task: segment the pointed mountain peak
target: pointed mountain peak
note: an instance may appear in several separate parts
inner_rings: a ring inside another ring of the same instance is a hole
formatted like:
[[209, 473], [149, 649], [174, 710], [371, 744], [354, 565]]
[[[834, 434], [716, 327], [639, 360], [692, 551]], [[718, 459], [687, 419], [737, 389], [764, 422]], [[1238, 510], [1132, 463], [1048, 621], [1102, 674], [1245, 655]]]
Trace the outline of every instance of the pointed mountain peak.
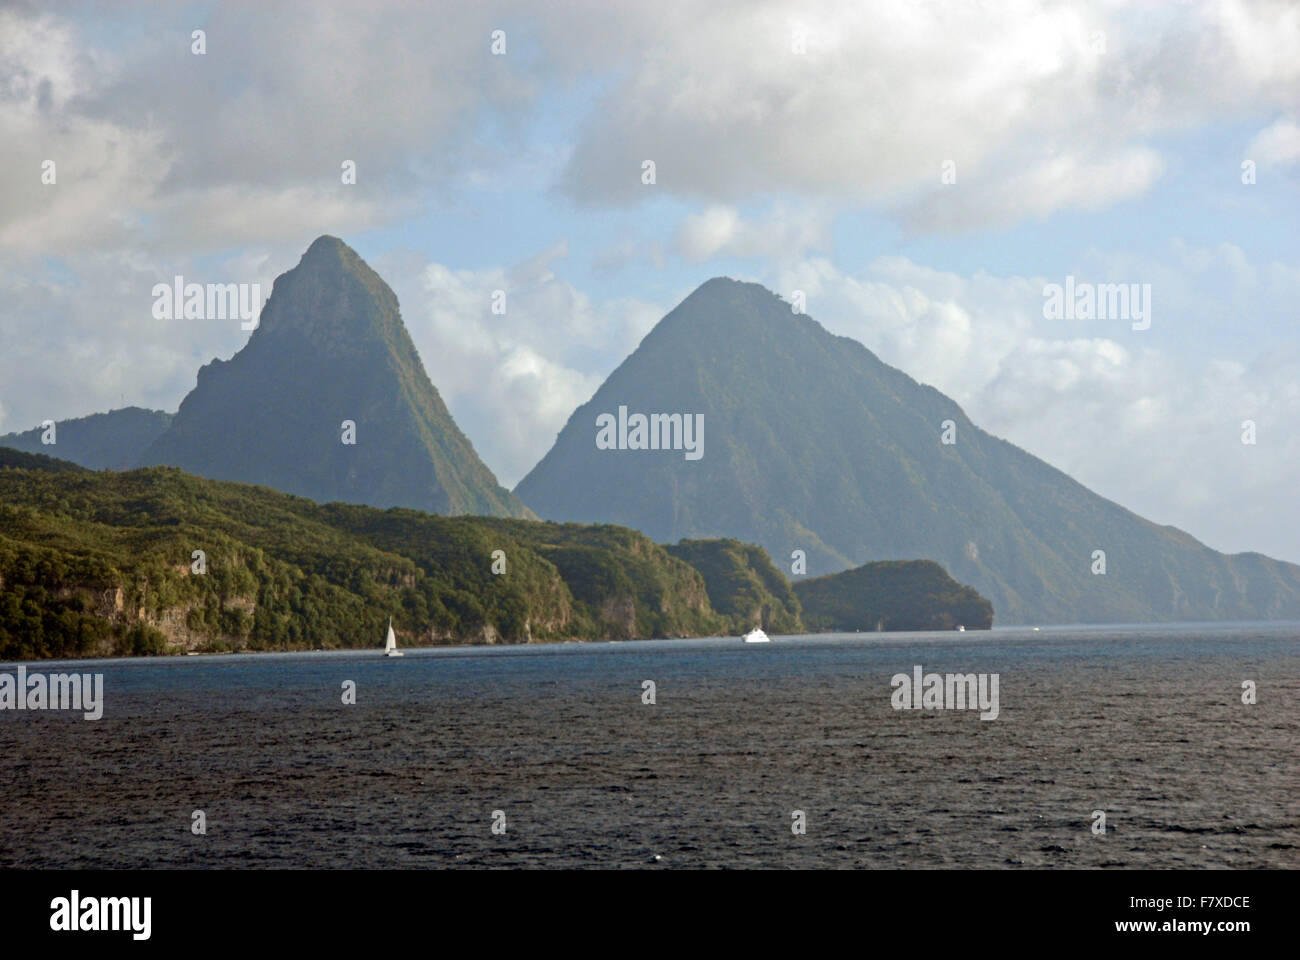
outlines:
[[754, 335], [796, 329], [800, 321], [807, 323], [810, 318], [794, 314], [791, 303], [759, 283], [720, 276], [706, 280], [665, 316], [656, 329], [661, 337], [702, 336], [711, 339]]
[[401, 322], [397, 297], [385, 281], [346, 243], [327, 234], [316, 239], [305, 252], [296, 266], [278, 277], [249, 345], [283, 336], [305, 340], [337, 354], [354, 356], [373, 340], [382, 340], [390, 350], [413, 357], [415, 349]]
[[[664, 357], [688, 357], [706, 367], [714, 363], [730, 365], [731, 359], [743, 353], [760, 365], [774, 354], [789, 350], [816, 351], [828, 332], [802, 309], [759, 283], [720, 276], [703, 282], [658, 322], [643, 340], [639, 350]], [[852, 347], [875, 359], [863, 345], [854, 341]]]
[[330, 271], [341, 274], [353, 274], [367, 279], [372, 276], [382, 284], [382, 280], [356, 251], [341, 239], [330, 235], [322, 235], [312, 242], [302, 256], [296, 269]]
[[313, 242], [295, 267], [279, 276], [249, 342], [229, 361], [215, 361], [201, 369], [195, 390], [186, 397], [169, 429], [143, 454], [142, 463], [172, 465], [212, 478], [257, 483], [322, 501], [336, 500], [380, 506], [408, 506], [433, 512], [528, 516], [530, 511], [498, 483], [454, 421], [424, 369], [417, 350], [402, 321], [395, 293], [355, 251], [337, 237], [323, 236]]
[[[1268, 561], [1268, 572], [1245, 559], [1215, 554], [1182, 533], [1156, 527], [1098, 496], [1048, 465], [975, 427], [954, 400], [887, 365], [856, 340], [832, 334], [804, 312], [757, 284], [716, 277], [701, 285], [656, 326], [568, 421], [551, 449], [515, 490], [543, 519], [628, 525], [661, 542], [726, 536], [761, 545], [781, 563], [807, 561], [795, 575], [830, 573], [870, 561], [930, 559], [992, 601], [1002, 622], [1118, 622], [1142, 619], [1280, 618], [1300, 612], [1300, 568]], [[1121, 544], [1129, 575], [1106, 578], [1088, 572], [1094, 544]]]

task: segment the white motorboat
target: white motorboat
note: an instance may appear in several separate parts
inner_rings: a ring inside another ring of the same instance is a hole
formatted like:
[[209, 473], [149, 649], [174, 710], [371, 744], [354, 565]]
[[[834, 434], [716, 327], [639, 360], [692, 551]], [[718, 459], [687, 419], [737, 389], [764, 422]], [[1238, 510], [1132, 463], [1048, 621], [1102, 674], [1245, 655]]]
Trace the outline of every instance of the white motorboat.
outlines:
[[770, 638], [766, 634], [761, 628], [757, 628], [744, 635], [743, 640], [747, 643], [763, 643], [770, 642]]

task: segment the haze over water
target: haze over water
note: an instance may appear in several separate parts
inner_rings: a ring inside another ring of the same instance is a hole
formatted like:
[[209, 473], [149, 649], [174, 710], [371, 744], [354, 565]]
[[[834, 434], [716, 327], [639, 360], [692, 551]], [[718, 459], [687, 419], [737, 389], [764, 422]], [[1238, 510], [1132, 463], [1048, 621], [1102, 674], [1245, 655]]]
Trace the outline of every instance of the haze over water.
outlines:
[[[543, 865], [589, 867], [1296, 867], [1300, 857], [1300, 623], [1049, 628], [958, 634], [817, 635], [746, 646], [735, 639], [415, 650], [394, 661], [372, 652], [276, 654], [28, 664], [31, 672], [104, 672], [105, 711], [99, 722], [51, 712], [0, 712], [0, 865], [30, 867], [418, 867]], [[892, 709], [890, 678], [919, 664], [928, 672], [999, 673], [999, 719], [981, 722], [977, 711]], [[1258, 704], [1241, 704], [1241, 681], [1257, 682]], [[193, 810], [206, 812], [207, 836], [189, 832]], [[1106, 810], [1107, 835], [1092, 835], [1092, 811]], [[793, 810], [806, 812], [807, 835], [790, 833]], [[642, 704], [642, 680], [656, 682], [656, 704]], [[357, 683], [356, 706], [340, 703], [346, 680]], [[507, 832], [492, 834], [492, 811], [505, 811]]]

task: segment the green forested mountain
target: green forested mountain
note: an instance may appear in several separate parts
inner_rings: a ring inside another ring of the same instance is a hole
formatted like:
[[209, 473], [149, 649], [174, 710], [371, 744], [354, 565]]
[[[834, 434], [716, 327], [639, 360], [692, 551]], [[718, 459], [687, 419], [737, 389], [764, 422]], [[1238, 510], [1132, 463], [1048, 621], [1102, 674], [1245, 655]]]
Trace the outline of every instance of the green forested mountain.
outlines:
[[134, 467], [147, 448], [166, 430], [172, 419], [172, 414], [135, 407], [127, 407], [120, 409], [57, 422], [49, 444], [41, 442], [45, 431], [39, 427], [20, 433], [12, 433], [0, 436], [0, 446], [55, 457], [92, 469], [126, 470]]
[[[404, 645], [737, 635], [759, 623], [776, 633], [803, 631], [798, 597], [761, 548], [731, 540], [684, 542], [665, 549], [637, 531], [610, 525], [587, 526], [502, 518], [436, 516], [404, 508], [381, 509], [340, 503], [323, 504], [268, 489], [192, 476], [172, 467], [97, 473], [52, 458], [0, 449], [0, 659], [15, 659], [235, 650], [276, 650], [378, 646], [390, 615]], [[929, 579], [897, 588], [927, 603], [968, 599], [951, 588], [935, 592]]]
[[885, 561], [798, 582], [793, 588], [802, 606], [804, 623], [810, 631], [892, 631], [951, 630], [962, 624], [969, 629], [990, 629], [993, 622], [993, 606], [974, 590], [953, 581], [938, 564], [931, 561]]
[[[194, 477], [171, 467], [95, 474], [50, 458], [0, 450], [0, 656], [7, 659], [201, 650], [336, 648], [378, 645], [390, 615], [404, 643], [519, 642], [564, 639], [620, 639], [738, 633], [740, 622], [712, 608], [703, 575], [633, 530], [489, 518], [434, 516], [407, 509], [380, 509], [336, 503], [324, 505], [267, 489]], [[194, 551], [203, 551], [206, 572], [196, 572]], [[504, 573], [492, 572], [497, 558], [504, 560]]]
[[[976, 427], [953, 400], [882, 362], [861, 343], [831, 333], [759, 285], [718, 278], [702, 285], [659, 323], [563, 428], [554, 446], [515, 490], [544, 519], [623, 524], [659, 540], [732, 537], [762, 545], [783, 567], [796, 549], [806, 552], [809, 576], [834, 572], [870, 561], [928, 558], [993, 602], [1001, 623], [1300, 618], [1300, 567], [1251, 553], [1229, 556], [1213, 551], [1180, 530], [1151, 523], [1088, 490], [1058, 470]], [[598, 446], [598, 416], [617, 415], [621, 405], [628, 413], [703, 415], [703, 457], [689, 460], [681, 450], [609, 449]], [[1106, 574], [1093, 574], [1094, 551], [1105, 551]], [[956, 443], [941, 443], [945, 421], [951, 420]]]
[[316, 500], [410, 507], [440, 514], [477, 514], [526, 517], [532, 514], [509, 492], [502, 488], [455, 423], [426, 373], [400, 315], [396, 297], [386, 283], [345, 243], [327, 235], [313, 242], [296, 267], [278, 277], [258, 324], [245, 347], [228, 361], [215, 360], [200, 369], [196, 388], [185, 398], [168, 429], [140, 456], [140, 465], [172, 465], [203, 476], [265, 485]]
[[666, 547], [669, 553], [685, 561], [702, 574], [713, 606], [748, 629], [758, 626], [767, 632], [782, 634], [802, 632], [804, 628], [800, 615], [800, 603], [789, 581], [772, 563], [766, 552], [760, 547], [733, 539], [687, 540]]

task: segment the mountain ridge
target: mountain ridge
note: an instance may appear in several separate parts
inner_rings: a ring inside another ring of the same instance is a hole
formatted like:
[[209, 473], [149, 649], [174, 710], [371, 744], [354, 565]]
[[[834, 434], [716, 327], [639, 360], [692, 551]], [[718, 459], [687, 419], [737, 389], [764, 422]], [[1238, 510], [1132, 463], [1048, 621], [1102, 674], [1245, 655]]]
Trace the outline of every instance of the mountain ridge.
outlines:
[[173, 414], [134, 406], [120, 408], [58, 421], [54, 425], [53, 443], [45, 444], [42, 439], [45, 430], [39, 426], [26, 431], [0, 435], [0, 446], [32, 453], [54, 455], [90, 469], [130, 469], [153, 441], [170, 425]]

